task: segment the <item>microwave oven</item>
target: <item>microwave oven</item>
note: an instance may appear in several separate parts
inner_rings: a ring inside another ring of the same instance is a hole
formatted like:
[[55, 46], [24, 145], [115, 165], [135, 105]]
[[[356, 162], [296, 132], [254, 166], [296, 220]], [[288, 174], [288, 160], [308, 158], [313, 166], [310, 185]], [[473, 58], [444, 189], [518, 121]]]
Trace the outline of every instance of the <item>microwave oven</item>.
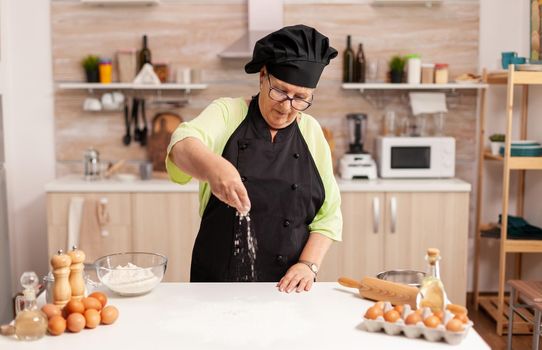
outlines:
[[451, 137], [391, 137], [383, 136], [376, 139], [376, 156], [380, 178], [447, 178], [454, 177], [455, 173], [455, 139]]

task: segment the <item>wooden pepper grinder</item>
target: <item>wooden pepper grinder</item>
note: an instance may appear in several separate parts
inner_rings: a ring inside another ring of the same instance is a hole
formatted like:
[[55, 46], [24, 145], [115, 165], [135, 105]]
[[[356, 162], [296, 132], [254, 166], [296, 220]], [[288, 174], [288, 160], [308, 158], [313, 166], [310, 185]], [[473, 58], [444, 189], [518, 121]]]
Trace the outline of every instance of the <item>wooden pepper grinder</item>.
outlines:
[[84, 266], [85, 254], [82, 250], [77, 249], [77, 247], [73, 246], [71, 251], [68, 252], [68, 255], [71, 259], [70, 273], [69, 278], [69, 282], [71, 289], [71, 298], [74, 300], [80, 300], [84, 298], [85, 288], [85, 283], [83, 275]]
[[53, 291], [53, 298], [54, 304], [59, 306], [62, 308], [70, 301], [71, 297], [71, 289], [69, 279], [71, 260], [70, 256], [64, 254], [62, 250], [59, 250], [57, 254], [53, 256], [51, 260], [51, 264], [53, 269], [54, 280]]

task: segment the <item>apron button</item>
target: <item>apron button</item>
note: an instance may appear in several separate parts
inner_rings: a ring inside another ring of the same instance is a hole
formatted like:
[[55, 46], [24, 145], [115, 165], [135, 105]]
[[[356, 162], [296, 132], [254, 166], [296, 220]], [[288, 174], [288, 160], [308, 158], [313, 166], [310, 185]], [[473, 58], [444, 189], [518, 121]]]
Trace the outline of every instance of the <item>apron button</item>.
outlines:
[[240, 147], [241, 150], [246, 150], [244, 149], [248, 148], [248, 144], [244, 143], [245, 144], [241, 144]]
[[287, 257], [282, 255], [277, 255], [276, 257], [276, 261], [281, 264], [285, 264], [287, 261]]
[[299, 153], [294, 153], [293, 156], [296, 160], [297, 159], [300, 157]]
[[246, 182], [247, 178], [245, 176], [241, 176], [241, 180], [242, 182]]
[[290, 221], [288, 220], [284, 220], [283, 225], [284, 227], [288, 227], [290, 225]]
[[299, 186], [298, 184], [292, 184], [291, 187], [292, 190], [296, 190]]

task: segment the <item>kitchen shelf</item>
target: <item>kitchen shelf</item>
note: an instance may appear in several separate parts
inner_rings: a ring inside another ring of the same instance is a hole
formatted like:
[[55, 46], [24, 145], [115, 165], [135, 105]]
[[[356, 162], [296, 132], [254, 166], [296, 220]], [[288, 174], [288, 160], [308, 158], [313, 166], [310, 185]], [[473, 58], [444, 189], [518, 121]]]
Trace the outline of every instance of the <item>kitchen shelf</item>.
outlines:
[[358, 90], [363, 93], [366, 90], [460, 90], [471, 90], [486, 89], [489, 84], [481, 83], [458, 83], [436, 84], [416, 84], [400, 83], [396, 84], [392, 83], [343, 83], [342, 88], [346, 90]]
[[[515, 170], [542, 170], [542, 157], [509, 157], [509, 165], [510, 169]], [[499, 155], [494, 155], [488, 152], [484, 152], [484, 159], [489, 160], [504, 161], [504, 157]]]
[[[504, 156], [494, 155], [487, 151], [484, 146], [486, 123], [485, 119], [486, 109], [486, 90], [482, 90], [479, 121], [478, 178], [476, 200], [476, 232], [474, 262], [473, 287], [474, 303], [476, 310], [480, 306], [486, 310], [496, 321], [496, 330], [498, 335], [505, 333], [508, 321], [506, 314], [507, 308], [505, 295], [506, 277], [506, 262], [508, 253], [515, 253], [514, 278], [521, 279], [522, 253], [542, 253], [542, 240], [511, 239], [508, 235], [508, 217], [510, 210], [511, 171], [515, 170], [517, 174], [517, 192], [515, 216], [524, 217], [525, 180], [526, 170], [542, 170], [542, 157], [514, 157], [510, 156], [512, 136], [515, 86], [522, 86], [519, 127], [519, 140], [527, 140], [527, 130], [529, 85], [542, 85], [542, 72], [516, 71], [514, 65], [509, 65], [508, 71], [483, 72], [483, 82], [489, 85], [506, 84], [507, 88], [507, 96], [504, 102], [506, 117], [505, 149]], [[488, 226], [481, 223], [482, 205], [482, 193], [484, 176], [484, 164], [486, 160], [502, 162], [502, 170], [501, 231], [499, 239], [498, 294], [497, 298], [483, 298], [479, 292], [479, 276], [481, 248], [482, 231]], [[515, 320], [513, 326], [514, 332], [524, 326]]]
[[87, 90], [92, 92], [94, 90], [113, 90], [136, 91], [172, 91], [183, 90], [188, 93], [192, 90], [202, 90], [207, 88], [207, 84], [183, 84], [165, 83], [158, 85], [147, 85], [128, 83], [111, 83], [107, 84], [97, 83], [67, 82], [58, 82], [58, 88], [64, 90]]
[[[514, 71], [513, 78], [513, 85], [542, 85], [542, 72], [516, 71]], [[494, 72], [489, 72], [487, 75], [487, 84], [508, 84], [508, 71], [496, 71]]]

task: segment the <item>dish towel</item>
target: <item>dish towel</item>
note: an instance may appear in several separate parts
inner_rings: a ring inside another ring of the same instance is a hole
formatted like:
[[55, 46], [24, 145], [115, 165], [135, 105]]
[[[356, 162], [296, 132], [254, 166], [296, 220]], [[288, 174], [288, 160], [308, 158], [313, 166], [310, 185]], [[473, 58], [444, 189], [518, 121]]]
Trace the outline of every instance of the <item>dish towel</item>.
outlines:
[[444, 93], [436, 93], [414, 92], [410, 92], [409, 97], [413, 115], [437, 113], [442, 112], [447, 112], [446, 102], [446, 98]]
[[67, 245], [65, 251], [69, 251], [73, 246], [79, 246], [79, 236], [80, 232], [81, 220], [83, 210], [84, 198], [82, 197], [71, 197], [69, 205], [68, 222], [68, 230]]
[[102, 235], [102, 227], [99, 216], [100, 207], [96, 199], [87, 198], [84, 202], [83, 211], [80, 229], [80, 247], [86, 254], [86, 260], [93, 261], [100, 256], [95, 256], [94, 252], [99, 251], [103, 248]]

